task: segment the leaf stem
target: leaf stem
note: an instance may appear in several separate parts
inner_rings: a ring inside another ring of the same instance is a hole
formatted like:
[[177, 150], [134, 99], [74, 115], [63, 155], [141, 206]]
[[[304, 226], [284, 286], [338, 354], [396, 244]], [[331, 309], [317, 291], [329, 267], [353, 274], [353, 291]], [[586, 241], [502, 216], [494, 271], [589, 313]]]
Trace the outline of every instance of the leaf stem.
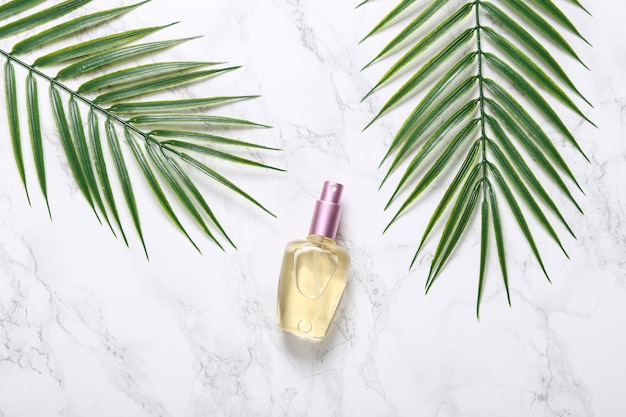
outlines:
[[35, 67], [26, 63], [12, 54], [0, 48], [0, 54], [4, 55], [5, 57], [58, 87], [77, 99], [85, 103], [94, 109], [114, 120], [125, 128], [129, 129], [144, 138], [145, 141], [154, 143], [160, 146], [160, 142], [149, 135], [149, 134], [136, 127], [120, 117], [81, 94], [77, 93], [77, 92], [56, 79], [46, 74]]
[[479, 139], [481, 148], [481, 158], [482, 172], [481, 187], [483, 200], [481, 207], [481, 231], [480, 260], [478, 290], [476, 306], [476, 316], [478, 320], [480, 316], [480, 307], [484, 282], [488, 247], [489, 225], [489, 204], [488, 197], [491, 186], [488, 177], [488, 168], [487, 147], [488, 143], [486, 131], [486, 122], [487, 116], [485, 110], [484, 78], [483, 73], [483, 54], [481, 40], [480, 7], [481, 4], [480, 0], [474, 1], [475, 11], [475, 23], [477, 58], [477, 73], [479, 96], [479, 115], [481, 134]]
[[[485, 180], [487, 180], [488, 173], [487, 166], [487, 158], [486, 127], [485, 122], [486, 118], [485, 107], [485, 100], [483, 84], [484, 79], [483, 72], [483, 53], [481, 43], [480, 7], [480, 1], [476, 0], [474, 3], [475, 7], [475, 22], [477, 57], [477, 74], [479, 94], [478, 103], [479, 101], [479, 106], [481, 135], [480, 139], [481, 145], [482, 169], [482, 175]], [[483, 181], [483, 202], [487, 205], [487, 185], [486, 181]]]

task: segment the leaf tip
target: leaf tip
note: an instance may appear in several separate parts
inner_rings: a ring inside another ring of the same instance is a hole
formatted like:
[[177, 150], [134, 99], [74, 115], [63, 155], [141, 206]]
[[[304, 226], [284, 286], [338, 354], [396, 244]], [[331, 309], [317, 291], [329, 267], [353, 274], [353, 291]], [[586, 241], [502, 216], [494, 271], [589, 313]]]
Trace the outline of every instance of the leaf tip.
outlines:
[[365, 101], [368, 97], [372, 95], [378, 88], [379, 85], [377, 85], [375, 86], [369, 90], [361, 100], [361, 102]]
[[409, 271], [411, 271], [417, 259], [417, 257], [419, 253], [419, 248], [414, 255], [410, 263], [409, 267]]
[[[364, 66], [360, 69], [360, 73], [361, 72], [365, 70], [371, 66], [376, 62], [378, 58], [375, 58], [370, 61]], [[365, 38], [364, 39], [365, 41]]]
[[51, 222], [53, 221], [52, 214], [51, 215], [51, 210], [47, 196], [45, 196], [46, 205], [48, 214]]
[[277, 218], [278, 218], [276, 214], [275, 214], [271, 211], [265, 207], [259, 204], [259, 207], [268, 214], [272, 217], [276, 219]]
[[578, 60], [583, 67], [589, 71], [591, 71], [591, 70], [579, 57]]
[[566, 225], [566, 227], [571, 236], [576, 240], [577, 240], [577, 237], [573, 231], [569, 226], [570, 225]]
[[362, 133], [363, 132], [367, 129], [379, 118], [381, 114], [379, 113], [362, 129]]
[[398, 216], [398, 214], [396, 214], [387, 225], [383, 230], [382, 234], [386, 233], [387, 231], [390, 227], [396, 220]]
[[368, 2], [367, 0], [365, 1], [364, 1], [360, 3], [356, 6], [355, 5], [355, 10], [358, 9]]

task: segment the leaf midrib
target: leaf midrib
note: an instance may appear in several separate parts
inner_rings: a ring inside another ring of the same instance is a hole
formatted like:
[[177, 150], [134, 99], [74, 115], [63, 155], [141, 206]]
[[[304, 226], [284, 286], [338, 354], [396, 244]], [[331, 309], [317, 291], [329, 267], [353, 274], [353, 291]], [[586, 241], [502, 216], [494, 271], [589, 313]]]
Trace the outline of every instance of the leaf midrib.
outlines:
[[[481, 43], [480, 6], [481, 2], [478, 0], [474, 1], [475, 13], [475, 26], [476, 36], [477, 58], [477, 72], [479, 96], [479, 106], [481, 134], [480, 138], [481, 146], [482, 172], [483, 179], [488, 182], [488, 175], [487, 164], [488, 160], [487, 155], [486, 131], [485, 122], [486, 118], [485, 107], [485, 99], [483, 85], [484, 78], [483, 75], [483, 61], [482, 63], [483, 53]], [[487, 184], [483, 181], [483, 204], [488, 204], [487, 199], [487, 194], [486, 190]]]

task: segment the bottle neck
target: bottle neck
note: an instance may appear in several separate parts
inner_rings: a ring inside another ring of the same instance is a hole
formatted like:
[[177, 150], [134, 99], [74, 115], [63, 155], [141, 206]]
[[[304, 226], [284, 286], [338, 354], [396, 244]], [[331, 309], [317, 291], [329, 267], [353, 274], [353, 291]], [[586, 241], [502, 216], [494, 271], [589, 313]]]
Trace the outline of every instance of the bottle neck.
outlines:
[[318, 244], [336, 244], [335, 240], [328, 237], [314, 234], [310, 234], [307, 236], [307, 240], [313, 243]]

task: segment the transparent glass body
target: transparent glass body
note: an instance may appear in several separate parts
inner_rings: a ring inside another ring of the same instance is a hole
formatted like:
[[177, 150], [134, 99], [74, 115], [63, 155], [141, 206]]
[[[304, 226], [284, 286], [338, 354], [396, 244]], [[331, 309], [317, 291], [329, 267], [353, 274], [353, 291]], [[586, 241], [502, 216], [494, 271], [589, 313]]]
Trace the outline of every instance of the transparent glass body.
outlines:
[[280, 274], [278, 293], [278, 325], [280, 329], [308, 339], [320, 339], [325, 337], [338, 307], [346, 285], [349, 266], [349, 256], [344, 249], [336, 245], [335, 241], [329, 238], [310, 234], [305, 240], [292, 241], [286, 247]]

